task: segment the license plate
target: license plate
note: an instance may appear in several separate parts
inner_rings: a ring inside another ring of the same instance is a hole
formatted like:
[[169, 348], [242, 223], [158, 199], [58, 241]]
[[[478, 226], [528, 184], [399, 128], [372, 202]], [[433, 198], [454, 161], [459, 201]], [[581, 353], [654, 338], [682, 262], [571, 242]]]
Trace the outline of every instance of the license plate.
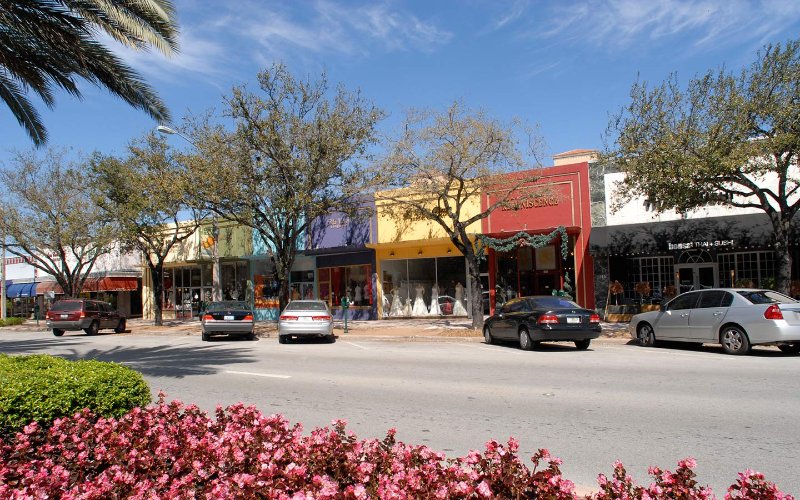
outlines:
[[581, 317], [569, 316], [567, 318], [567, 323], [572, 324], [577, 324], [581, 322]]
[[225, 317], [224, 315], [224, 320], [227, 321], [231, 321], [235, 319], [235, 317], [231, 315], [226, 315]]
[[70, 316], [66, 314], [61, 314], [60, 317], [62, 319], [66, 319]]

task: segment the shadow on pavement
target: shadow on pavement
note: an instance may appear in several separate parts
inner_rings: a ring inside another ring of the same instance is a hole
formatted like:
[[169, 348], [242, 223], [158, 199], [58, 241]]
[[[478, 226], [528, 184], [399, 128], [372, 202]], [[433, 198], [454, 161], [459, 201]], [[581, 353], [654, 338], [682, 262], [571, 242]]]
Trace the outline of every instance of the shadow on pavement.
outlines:
[[[180, 378], [187, 376], [216, 374], [219, 366], [240, 363], [252, 363], [258, 360], [244, 347], [252, 342], [237, 342], [243, 347], [226, 347], [218, 345], [182, 346], [177, 347], [168, 345], [144, 347], [116, 346], [106, 350], [94, 348], [84, 353], [77, 350], [75, 346], [83, 344], [62, 339], [48, 340], [0, 341], [0, 352], [8, 354], [31, 354], [39, 352], [50, 354], [72, 360], [94, 359], [100, 361], [121, 363], [145, 375], [152, 376]], [[52, 352], [54, 348], [66, 352]]]

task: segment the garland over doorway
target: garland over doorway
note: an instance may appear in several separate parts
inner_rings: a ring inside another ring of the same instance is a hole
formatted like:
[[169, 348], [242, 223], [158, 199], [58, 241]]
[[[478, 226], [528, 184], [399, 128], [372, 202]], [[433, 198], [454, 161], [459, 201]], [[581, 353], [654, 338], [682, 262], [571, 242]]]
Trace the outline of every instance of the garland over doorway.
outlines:
[[[561, 241], [561, 249], [562, 259], [565, 260], [569, 257], [569, 240], [565, 226], [558, 226], [550, 234], [544, 234], [532, 235], [524, 231], [521, 231], [514, 235], [506, 238], [493, 238], [489, 236], [480, 234], [476, 234], [476, 257], [480, 260], [486, 259], [486, 249], [489, 248], [499, 252], [507, 252], [512, 250], [517, 247], [521, 247], [526, 246], [534, 248], [540, 248], [548, 246], [556, 237], [560, 237]], [[563, 289], [558, 293], [561, 295], [571, 296], [572, 288], [569, 276], [564, 272], [563, 279]]]

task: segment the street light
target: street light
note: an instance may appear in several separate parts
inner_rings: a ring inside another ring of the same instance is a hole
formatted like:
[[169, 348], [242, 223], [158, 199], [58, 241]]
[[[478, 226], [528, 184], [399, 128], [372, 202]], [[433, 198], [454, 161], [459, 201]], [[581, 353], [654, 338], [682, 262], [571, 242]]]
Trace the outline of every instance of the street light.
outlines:
[[[212, 268], [212, 301], [221, 301], [220, 271], [220, 264], [218, 250], [218, 245], [219, 229], [217, 224], [216, 216], [212, 222], [212, 235], [213, 239], [212, 254], [213, 263]], [[162, 135], [177, 135], [181, 137], [191, 144], [197, 151], [199, 149], [196, 144], [188, 137], [182, 133], [170, 127], [163, 125], [158, 125], [155, 130]]]

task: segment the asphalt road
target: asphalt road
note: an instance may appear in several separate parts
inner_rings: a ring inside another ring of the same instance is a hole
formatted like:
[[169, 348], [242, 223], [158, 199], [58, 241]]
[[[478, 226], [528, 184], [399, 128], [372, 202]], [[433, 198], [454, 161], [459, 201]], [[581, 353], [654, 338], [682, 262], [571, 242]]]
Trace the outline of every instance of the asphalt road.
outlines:
[[620, 459], [639, 483], [649, 484], [648, 464], [673, 469], [679, 459], [691, 456], [698, 460], [698, 481], [711, 486], [720, 499], [738, 472], [748, 468], [759, 470], [788, 493], [800, 494], [800, 434], [797, 430], [800, 417], [800, 357], [784, 355], [774, 348], [761, 348], [745, 358], [726, 355], [718, 349], [643, 348], [611, 340], [594, 342], [588, 352], [554, 344], [540, 351], [524, 352], [512, 346], [491, 346], [472, 340], [437, 342], [342, 339], [333, 344], [311, 342], [281, 345], [274, 338], [256, 341], [220, 340], [202, 343], [198, 336], [112, 334], [93, 337], [69, 333], [58, 339], [46, 333], [1, 332], [0, 353], [48, 353], [74, 358], [91, 358], [121, 362], [143, 373], [155, 393], [163, 390], [169, 398], [195, 403], [208, 410], [240, 401], [254, 404], [266, 413], [282, 413], [292, 422], [303, 422], [306, 432], [342, 417], [359, 437], [384, 437], [387, 429], [396, 427], [400, 441], [427, 445], [454, 457], [482, 447], [487, 440], [517, 437], [525, 460], [540, 446], [563, 458], [565, 475], [585, 491], [594, 489], [598, 472], [611, 473], [614, 460]]

